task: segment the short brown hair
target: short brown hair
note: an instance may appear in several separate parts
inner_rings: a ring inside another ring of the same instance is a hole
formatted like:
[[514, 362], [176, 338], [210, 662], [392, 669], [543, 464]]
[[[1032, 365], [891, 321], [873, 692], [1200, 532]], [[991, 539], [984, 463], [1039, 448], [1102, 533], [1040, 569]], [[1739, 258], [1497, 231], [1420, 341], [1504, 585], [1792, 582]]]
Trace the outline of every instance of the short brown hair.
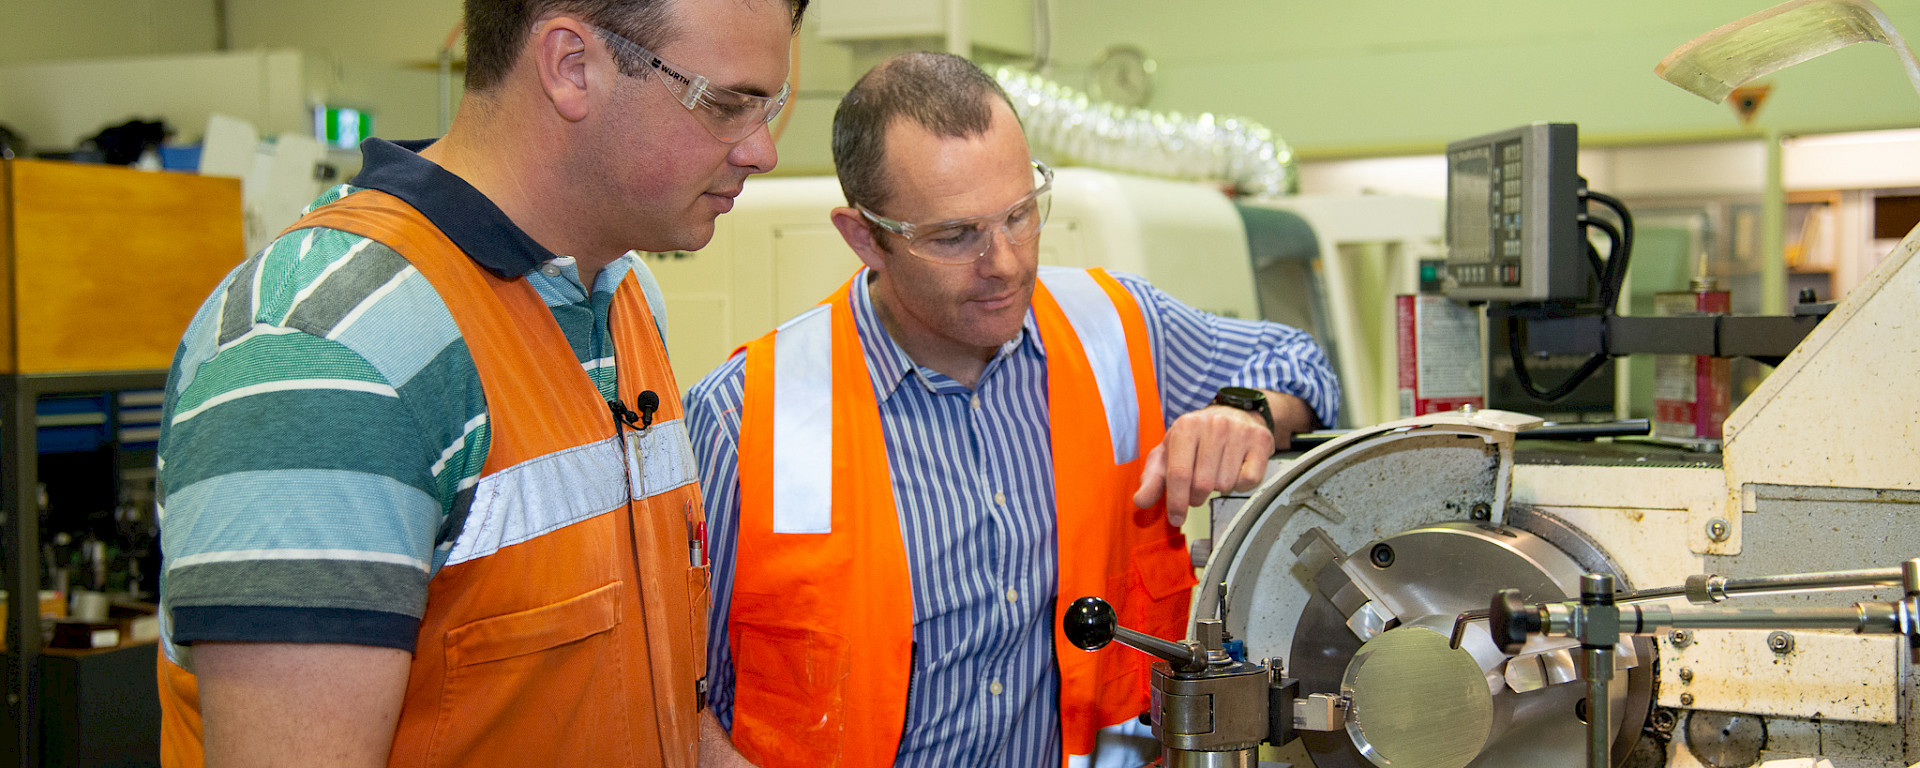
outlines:
[[1012, 105], [1003, 88], [989, 75], [966, 58], [944, 53], [914, 52], [891, 57], [865, 74], [841, 100], [832, 123], [832, 151], [837, 176], [849, 205], [861, 204], [877, 210], [891, 195], [885, 172], [885, 131], [897, 119], [909, 119], [940, 136], [962, 138], [983, 134], [992, 126], [992, 97]]
[[[466, 38], [466, 57], [465, 88], [470, 91], [485, 91], [502, 81], [513, 68], [535, 20], [552, 13], [570, 15], [620, 35], [642, 46], [657, 48], [670, 42], [678, 33], [670, 12], [671, 0], [465, 0], [463, 20]], [[785, 0], [791, 9], [793, 30], [797, 33], [809, 0]], [[745, 2], [759, 2], [763, 0], [741, 0]]]

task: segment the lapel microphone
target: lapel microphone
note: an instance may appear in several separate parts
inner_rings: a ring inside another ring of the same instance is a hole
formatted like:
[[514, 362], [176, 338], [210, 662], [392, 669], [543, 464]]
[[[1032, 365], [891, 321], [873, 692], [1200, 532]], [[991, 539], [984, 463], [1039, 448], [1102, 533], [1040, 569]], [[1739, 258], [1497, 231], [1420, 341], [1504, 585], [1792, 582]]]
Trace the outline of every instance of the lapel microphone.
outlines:
[[636, 395], [636, 405], [640, 414], [641, 422], [641, 430], [650, 427], [660, 403], [659, 395], [650, 390], [644, 390]]

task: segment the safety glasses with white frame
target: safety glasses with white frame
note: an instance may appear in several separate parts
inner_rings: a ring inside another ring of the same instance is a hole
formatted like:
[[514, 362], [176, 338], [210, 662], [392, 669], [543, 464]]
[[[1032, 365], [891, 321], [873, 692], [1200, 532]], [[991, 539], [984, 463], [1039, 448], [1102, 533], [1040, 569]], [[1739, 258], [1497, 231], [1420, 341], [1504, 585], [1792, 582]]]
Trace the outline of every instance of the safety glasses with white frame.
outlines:
[[[747, 94], [712, 84], [706, 77], [689, 72], [646, 48], [604, 28], [588, 24], [591, 29], [618, 52], [614, 57], [623, 74], [647, 79], [657, 70], [660, 76], [656, 78], [719, 141], [729, 144], [740, 142], [777, 117], [790, 96], [791, 84], [783, 83], [779, 92], [771, 96]], [[636, 64], [642, 69], [637, 73], [627, 71]]]
[[974, 262], [991, 249], [995, 231], [1004, 232], [1010, 245], [1024, 245], [1038, 235], [1049, 213], [1051, 184], [1055, 174], [1046, 164], [1036, 159], [1030, 159], [1035, 177], [1035, 189], [999, 213], [925, 224], [913, 224], [882, 217], [859, 203], [854, 206], [865, 218], [881, 228], [905, 239], [910, 253], [935, 263], [961, 265]]

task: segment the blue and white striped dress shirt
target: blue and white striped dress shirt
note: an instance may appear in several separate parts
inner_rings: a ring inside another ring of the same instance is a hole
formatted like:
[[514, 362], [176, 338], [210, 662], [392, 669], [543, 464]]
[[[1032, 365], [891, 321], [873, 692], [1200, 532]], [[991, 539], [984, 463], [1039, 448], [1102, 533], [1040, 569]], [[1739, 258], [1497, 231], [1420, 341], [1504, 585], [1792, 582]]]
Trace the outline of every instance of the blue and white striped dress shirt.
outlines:
[[[916, 366], [888, 335], [875, 314], [862, 270], [854, 294], [854, 314], [878, 401], [913, 589], [915, 665], [897, 767], [974, 766], [1056, 768], [1061, 762], [1058, 726], [1058, 682], [1052, 643], [1057, 564], [1045, 355], [1031, 311], [1020, 334], [1000, 348], [972, 391], [936, 371]], [[1255, 387], [1296, 395], [1312, 407], [1323, 425], [1335, 423], [1339, 383], [1321, 350], [1305, 332], [1278, 324], [1218, 317], [1195, 310], [1133, 275], [1115, 274], [1143, 309], [1167, 421], [1207, 405], [1221, 386]], [[731, 729], [734, 680], [727, 634], [739, 506], [737, 437], [744, 385], [744, 355], [735, 356], [690, 389], [687, 412], [709, 517], [712, 601], [708, 646], [710, 703], [721, 722]]]

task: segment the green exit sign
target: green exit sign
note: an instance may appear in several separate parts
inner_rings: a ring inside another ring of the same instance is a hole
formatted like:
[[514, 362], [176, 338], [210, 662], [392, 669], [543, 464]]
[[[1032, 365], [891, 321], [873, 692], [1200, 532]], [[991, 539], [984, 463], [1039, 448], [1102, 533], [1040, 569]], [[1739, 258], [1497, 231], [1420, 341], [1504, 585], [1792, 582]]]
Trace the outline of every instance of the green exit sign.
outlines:
[[373, 115], [369, 112], [349, 107], [323, 106], [313, 107], [315, 138], [325, 146], [337, 148], [353, 148], [373, 135]]

